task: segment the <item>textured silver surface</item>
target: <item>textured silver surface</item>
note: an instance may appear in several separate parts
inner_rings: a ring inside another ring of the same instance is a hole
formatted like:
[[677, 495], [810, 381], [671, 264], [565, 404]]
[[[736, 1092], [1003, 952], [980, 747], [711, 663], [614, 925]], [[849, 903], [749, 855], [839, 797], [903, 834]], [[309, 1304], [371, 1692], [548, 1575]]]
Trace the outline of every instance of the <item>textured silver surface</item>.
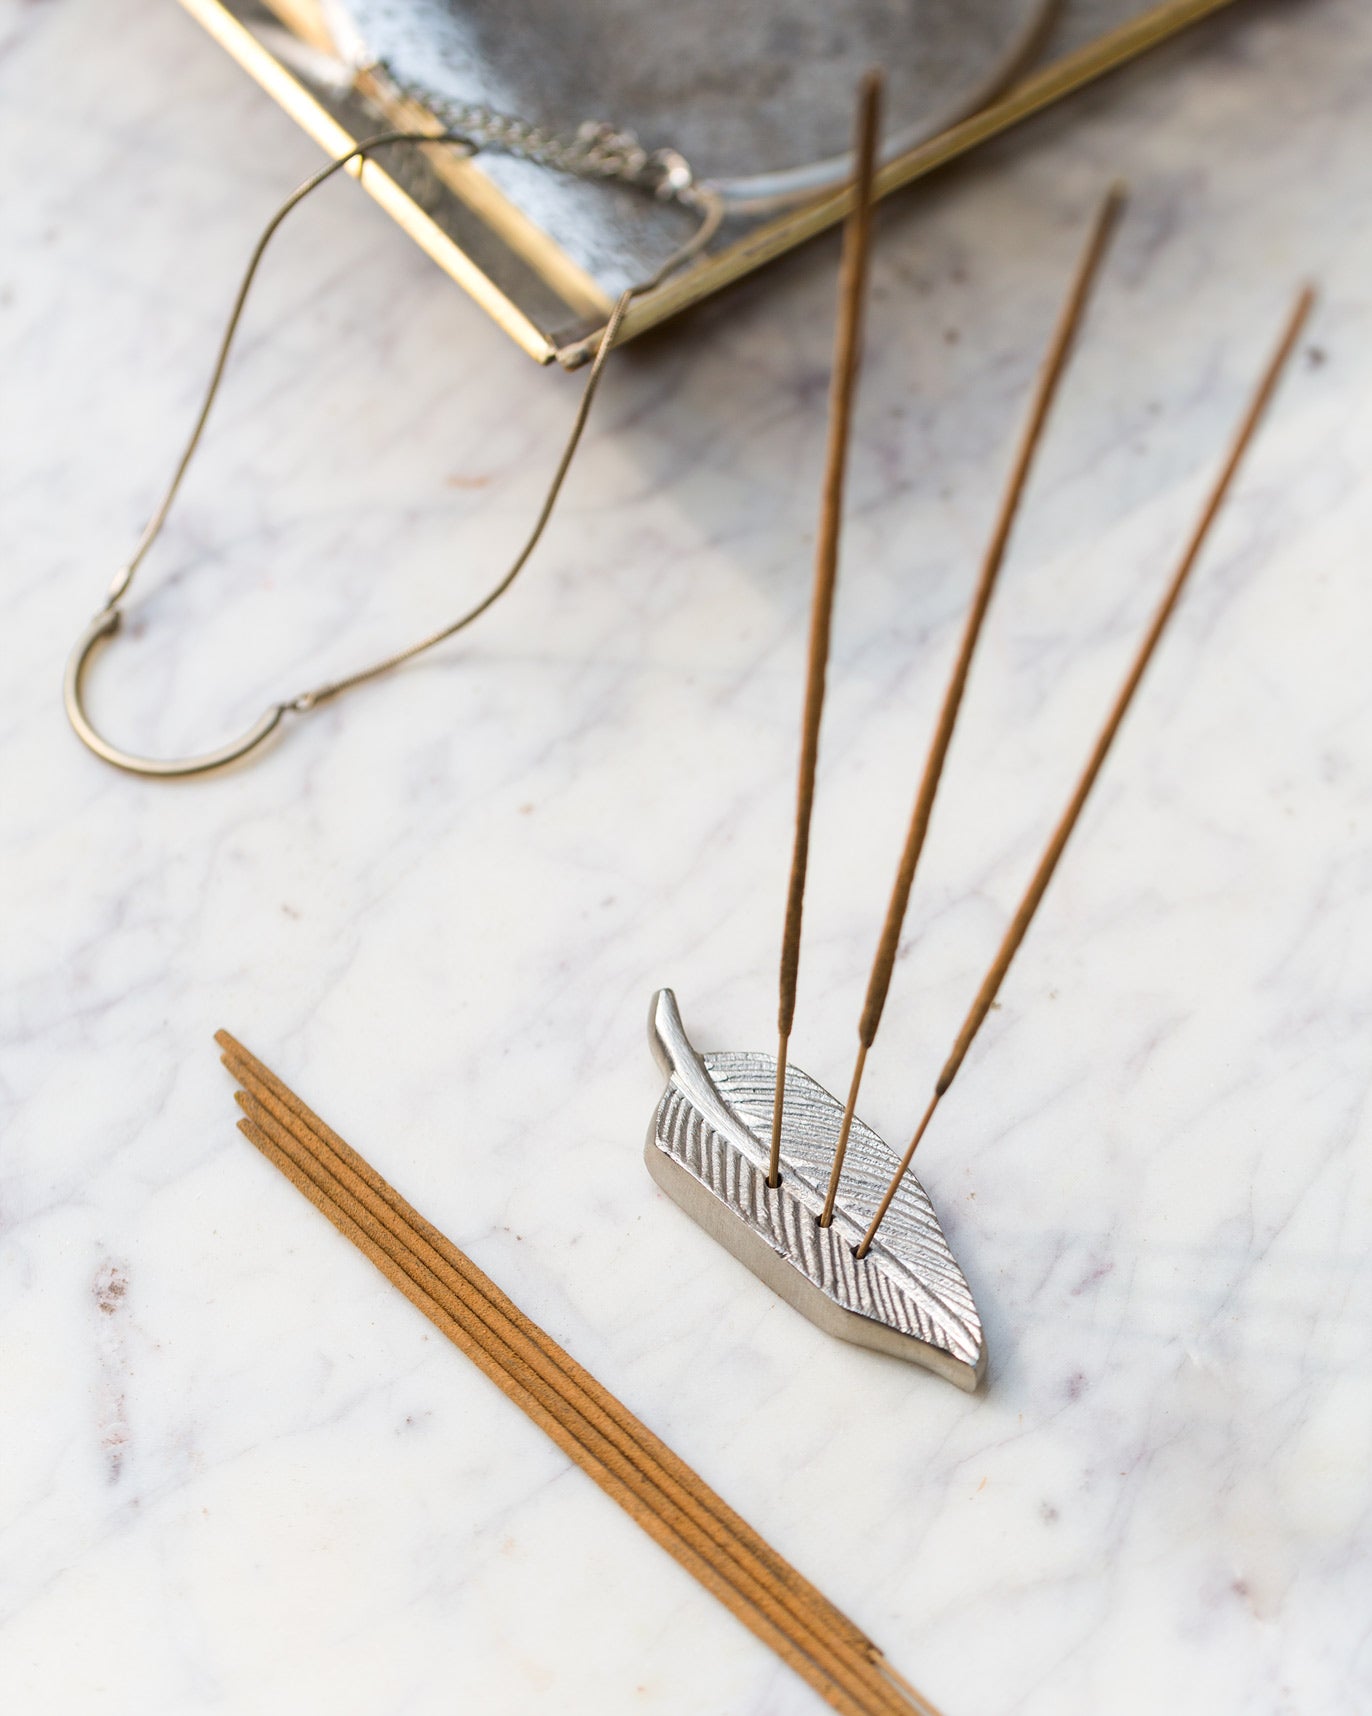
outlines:
[[762, 1053], [697, 1054], [686, 1037], [671, 990], [656, 994], [650, 1018], [650, 1041], [668, 1082], [649, 1131], [644, 1158], [655, 1180], [714, 1237], [824, 1332], [928, 1367], [969, 1390], [976, 1387], [985, 1369], [984, 1339], [976, 1307], [925, 1191], [908, 1173], [868, 1254], [859, 1260], [854, 1253], [898, 1161], [888, 1145], [858, 1119], [853, 1125], [834, 1221], [827, 1229], [818, 1224], [843, 1106], [804, 1072], [788, 1066], [782, 1140], [782, 1182], [776, 1189], [766, 1184], [776, 1062]]
[[575, 6], [552, 0], [327, 0], [336, 36], [357, 54], [386, 61], [403, 80], [450, 102], [480, 102], [570, 134], [588, 118], [631, 129], [650, 143], [680, 149], [701, 176], [737, 188], [746, 199], [803, 198], [846, 176], [855, 82], [873, 64], [887, 73], [889, 149], [897, 154], [985, 101], [1023, 58], [1056, 0], [855, 0], [838, 7], [821, 0], [771, 0], [744, 6], [733, 0], [602, 0]]
[[[569, 8], [560, 0], [529, 0], [518, 8], [493, 0], [328, 0], [326, 12], [341, 52], [357, 61], [383, 60], [401, 84], [453, 102], [477, 101], [565, 134], [587, 120], [604, 120], [635, 134], [646, 147], [678, 150], [698, 176], [713, 181], [737, 210], [719, 240], [731, 243], [776, 204], [814, 195], [846, 174], [856, 79], [873, 63], [887, 76], [885, 153], [898, 154], [987, 100], [1023, 57], [1049, 7], [1041, 0], [901, 0], [849, 9], [806, 0], [750, 8], [722, 0], [675, 7], [616, 0]], [[477, 167], [612, 296], [652, 272], [689, 229], [679, 210], [628, 191], [549, 172], [534, 162], [489, 151]]]
[[[267, 0], [182, 0], [197, 11], [212, 4], [268, 55], [266, 64], [230, 48], [303, 125], [318, 106], [356, 141], [387, 127], [395, 116], [352, 82], [356, 64], [384, 58], [400, 82], [516, 115], [559, 134], [590, 117], [633, 131], [648, 151], [674, 144], [700, 175], [726, 178], [737, 196], [742, 180], [822, 166], [847, 145], [855, 73], [876, 59], [888, 73], [887, 142], [922, 134], [969, 98], [978, 59], [1001, 41], [1009, 64], [1015, 57], [1010, 28], [1022, 33], [1038, 14], [1017, 0], [943, 0], [921, 12], [901, 5], [852, 13], [796, 0], [812, 23], [749, 63], [747, 53], [715, 86], [706, 74], [725, 37], [699, 26], [698, 12], [610, 0], [603, 17], [597, 5], [504, 7], [487, 0], [292, 0], [293, 7], [320, 8], [333, 51], [325, 53], [284, 31]], [[654, 271], [692, 228], [682, 208], [611, 181], [594, 183], [492, 150], [477, 157], [472, 169], [608, 300]], [[526, 247], [522, 223], [459, 193], [418, 151], [396, 150], [384, 156], [383, 169], [545, 343], [515, 335], [542, 362], [555, 353], [571, 365], [585, 359], [583, 341], [602, 325], [607, 306], [593, 307]], [[1031, 67], [1037, 77], [1064, 67], [1076, 51], [1118, 40], [1120, 57], [1159, 8], [1159, 0], [1059, 0]], [[731, 254], [746, 272], [768, 256], [800, 242], [810, 229], [745, 204], [728, 214], [688, 292], [660, 305], [666, 315], [723, 284], [713, 265]], [[657, 33], [651, 54], [627, 53], [632, 38], [609, 23], [632, 13]], [[725, 7], [729, 28], [749, 33], [776, 10]], [[752, 97], [769, 90], [785, 98], [777, 110]], [[815, 32], [834, 31], [833, 42], [817, 52]], [[670, 52], [679, 31], [691, 53]]]

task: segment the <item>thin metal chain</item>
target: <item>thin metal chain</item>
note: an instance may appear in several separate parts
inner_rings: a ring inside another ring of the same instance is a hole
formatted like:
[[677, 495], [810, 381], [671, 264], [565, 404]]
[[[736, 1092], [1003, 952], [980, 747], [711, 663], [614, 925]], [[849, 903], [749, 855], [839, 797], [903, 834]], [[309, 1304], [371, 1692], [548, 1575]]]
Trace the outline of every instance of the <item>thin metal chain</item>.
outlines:
[[696, 179], [687, 159], [669, 146], [649, 151], [631, 131], [620, 129], [606, 121], [585, 120], [571, 137], [480, 104], [446, 98], [425, 87], [399, 77], [386, 61], [379, 61], [370, 70], [383, 76], [403, 95], [419, 104], [441, 121], [446, 130], [468, 137], [475, 148], [492, 148], [567, 174], [595, 180], [618, 181], [650, 192], [664, 200], [695, 201]]

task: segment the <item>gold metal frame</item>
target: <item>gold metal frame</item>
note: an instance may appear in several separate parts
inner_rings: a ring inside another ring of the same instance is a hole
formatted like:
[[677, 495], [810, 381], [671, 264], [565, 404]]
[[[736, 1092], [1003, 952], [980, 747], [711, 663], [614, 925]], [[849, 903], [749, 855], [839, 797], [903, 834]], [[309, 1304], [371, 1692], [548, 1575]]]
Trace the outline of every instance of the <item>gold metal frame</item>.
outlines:
[[[426, 150], [428, 170], [451, 200], [441, 222], [396, 175], [369, 158], [346, 168], [407, 234], [529, 354], [541, 363], [581, 364], [591, 355], [613, 305], [613, 298], [480, 171], [448, 149]], [[890, 163], [878, 174], [877, 194], [882, 196], [932, 171], [1231, 3], [1227, 0], [1162, 0], [1150, 10], [1030, 73], [991, 105]], [[620, 340], [630, 339], [836, 223], [847, 213], [849, 192], [837, 192], [777, 216], [635, 299], [619, 333]], [[242, 20], [256, 0], [179, 0], [182, 4], [327, 153], [337, 158], [356, 148], [367, 129], [328, 104]], [[540, 320], [476, 258], [497, 242], [507, 267], [535, 284], [559, 313]], [[326, 46], [314, 0], [259, 0], [283, 26], [316, 50]], [[388, 127], [399, 120], [419, 128], [440, 128], [421, 108], [398, 114], [392, 102], [384, 115]], [[363, 81], [357, 93], [379, 112], [382, 96]]]

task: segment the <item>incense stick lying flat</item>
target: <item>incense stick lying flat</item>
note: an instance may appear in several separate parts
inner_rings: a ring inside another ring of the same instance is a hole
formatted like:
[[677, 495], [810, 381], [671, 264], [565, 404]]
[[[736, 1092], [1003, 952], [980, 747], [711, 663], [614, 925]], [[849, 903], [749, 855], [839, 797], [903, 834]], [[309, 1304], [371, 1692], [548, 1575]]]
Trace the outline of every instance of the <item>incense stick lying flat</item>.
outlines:
[[521, 1312], [463, 1253], [416, 1213], [389, 1185], [240, 1044], [221, 1031], [224, 1062], [242, 1085], [243, 1133], [450, 1338], [659, 1542], [838, 1710], [860, 1716], [903, 1716], [933, 1709], [915, 1693], [903, 1694], [877, 1648], [624, 1407]]
[[[239, 1098], [251, 1124], [287, 1155], [358, 1224], [408, 1276], [452, 1313], [466, 1305], [481, 1321], [475, 1336], [485, 1352], [506, 1365], [550, 1410], [557, 1411], [559, 1394], [581, 1409], [575, 1423], [584, 1444], [597, 1449], [623, 1477], [625, 1460], [648, 1470], [648, 1477], [663, 1493], [667, 1507], [678, 1506], [705, 1526], [716, 1544], [741, 1561], [745, 1575], [756, 1572], [746, 1564], [761, 1546], [769, 1574], [790, 1575], [788, 1595], [804, 1604], [808, 1593], [799, 1590], [798, 1577], [759, 1540], [748, 1541], [748, 1528], [701, 1507], [681, 1478], [695, 1476], [663, 1448], [668, 1460], [661, 1475], [652, 1471], [652, 1455], [644, 1462], [641, 1427], [637, 1436], [623, 1434], [625, 1422], [635, 1423], [614, 1401], [511, 1306], [503, 1316], [498, 1291], [468, 1263], [467, 1270], [456, 1269], [436, 1246], [437, 1261], [411, 1243], [418, 1217], [407, 1221], [379, 1191], [375, 1176], [364, 1178], [269, 1090], [262, 1088], [247, 1065], [231, 1054], [225, 1060], [241, 1079], [251, 1082], [248, 1093]], [[844, 1617], [837, 1616], [836, 1635], [866, 1653], [870, 1645]], [[812, 1610], [824, 1600], [813, 1592]], [[820, 1615], [820, 1626], [829, 1626], [829, 1616]]]
[[809, 841], [838, 559], [849, 436], [861, 351], [861, 325], [866, 293], [870, 247], [872, 193], [879, 139], [882, 79], [871, 72], [861, 86], [855, 150], [854, 204], [845, 226], [829, 415], [829, 434], [816, 553], [798, 779], [795, 830], [780, 962], [776, 1080], [768, 1185], [778, 1185], [786, 1064], [794, 1015]]
[[1306, 287], [1299, 294], [1281, 336], [1247, 406], [1224, 461], [1083, 772], [977, 994], [945, 1064], [923, 1116], [856, 1252], [865, 1255], [941, 1100], [955, 1078], [1037, 910], [1072, 831], [1193, 568], [1298, 339], [1313, 302], [1313, 291]]
[[1030, 405], [980, 568], [959, 647], [929, 749], [874, 960], [858, 1029], [859, 1044], [827, 1188], [820, 1225], [830, 1225], [867, 1056], [875, 1040], [889, 988], [915, 875], [974, 654], [1005, 555], [1016, 514], [1047, 419], [1085, 311], [1087, 301], [1123, 199], [1121, 186], [1109, 190], [1094, 220], [1055, 325], [1031, 396]]

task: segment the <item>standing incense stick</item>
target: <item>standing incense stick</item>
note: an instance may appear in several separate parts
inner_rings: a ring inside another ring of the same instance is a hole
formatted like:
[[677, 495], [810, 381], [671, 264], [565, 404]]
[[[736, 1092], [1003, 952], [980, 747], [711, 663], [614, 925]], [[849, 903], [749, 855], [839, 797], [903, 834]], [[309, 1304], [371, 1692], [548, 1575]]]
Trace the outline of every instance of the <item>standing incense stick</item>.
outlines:
[[856, 1252], [859, 1259], [866, 1254], [941, 1099], [953, 1082], [1042, 899], [1067, 842], [1225, 498], [1299, 336], [1314, 299], [1309, 287], [1300, 292], [1276, 349], [1264, 371], [1161, 602], [1072, 795], [949, 1054], [925, 1112]]
[[974, 654], [1005, 555], [1020, 500], [1121, 202], [1123, 189], [1117, 185], [1108, 192], [1096, 216], [1045, 353], [979, 575], [913, 807], [905, 843], [876, 952], [858, 1030], [859, 1045], [827, 1188], [820, 1225], [830, 1225], [868, 1052], [875, 1039], [888, 992], [914, 878]]
[[810, 830], [837, 567], [849, 434], [860, 360], [862, 318], [868, 270], [873, 182], [879, 136], [882, 79], [879, 73], [868, 73], [860, 88], [856, 143], [855, 197], [845, 230], [830, 407], [829, 435], [816, 555], [798, 780], [794, 843], [788, 888], [779, 977], [777, 1072], [768, 1186], [778, 1185], [786, 1063], [794, 1012]]

